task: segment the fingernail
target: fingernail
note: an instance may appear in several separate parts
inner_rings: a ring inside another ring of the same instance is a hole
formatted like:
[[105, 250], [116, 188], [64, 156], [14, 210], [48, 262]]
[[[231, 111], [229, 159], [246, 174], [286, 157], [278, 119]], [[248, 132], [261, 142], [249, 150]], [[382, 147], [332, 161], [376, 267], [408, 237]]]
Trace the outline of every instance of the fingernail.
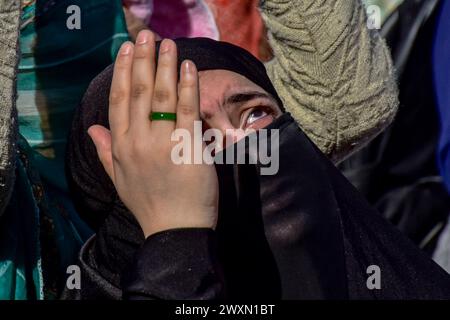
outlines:
[[147, 32], [140, 32], [137, 38], [136, 43], [139, 45], [143, 45], [147, 43], [148, 41], [148, 36]]
[[185, 61], [184, 66], [184, 70], [186, 74], [191, 74], [193, 70], [193, 67], [191, 62], [189, 61]]
[[167, 40], [163, 40], [161, 44], [160, 51], [160, 53], [167, 53], [169, 51], [170, 47], [170, 42]]
[[122, 47], [121, 51], [121, 55], [129, 55], [131, 51], [131, 45], [129, 43], [125, 43]]

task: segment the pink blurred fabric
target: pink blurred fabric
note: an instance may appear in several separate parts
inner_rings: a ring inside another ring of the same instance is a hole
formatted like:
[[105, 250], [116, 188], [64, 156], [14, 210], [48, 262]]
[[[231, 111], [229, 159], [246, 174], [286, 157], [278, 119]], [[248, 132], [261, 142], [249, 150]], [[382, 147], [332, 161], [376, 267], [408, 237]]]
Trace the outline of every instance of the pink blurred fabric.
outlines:
[[124, 0], [124, 3], [136, 17], [140, 18], [149, 28], [164, 38], [191, 37], [206, 37], [229, 42], [244, 48], [259, 58], [264, 58], [265, 54], [261, 56], [262, 44], [264, 40], [264, 25], [258, 9], [258, 0]]
[[163, 38], [194, 37], [205, 37], [219, 40], [219, 32], [213, 15], [206, 3], [202, 0], [124, 0], [124, 4], [130, 9], [131, 13], [145, 22], [148, 27], [157, 33]]

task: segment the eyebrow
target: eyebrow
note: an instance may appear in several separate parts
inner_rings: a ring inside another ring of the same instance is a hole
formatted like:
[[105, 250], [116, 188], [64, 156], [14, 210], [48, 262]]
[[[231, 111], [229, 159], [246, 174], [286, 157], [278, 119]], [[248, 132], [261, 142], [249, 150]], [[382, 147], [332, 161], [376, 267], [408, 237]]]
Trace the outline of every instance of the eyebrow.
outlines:
[[257, 91], [250, 91], [248, 92], [244, 92], [238, 93], [231, 95], [225, 99], [225, 105], [230, 104], [241, 104], [252, 100], [258, 98], [264, 98], [272, 100], [271, 96], [265, 93]]

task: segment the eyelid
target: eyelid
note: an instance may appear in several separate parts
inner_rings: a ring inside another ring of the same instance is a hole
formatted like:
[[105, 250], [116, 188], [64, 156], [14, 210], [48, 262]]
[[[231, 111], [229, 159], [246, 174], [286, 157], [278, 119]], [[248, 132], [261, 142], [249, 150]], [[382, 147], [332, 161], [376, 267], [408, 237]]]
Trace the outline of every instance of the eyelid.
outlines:
[[253, 107], [245, 108], [245, 110], [241, 113], [240, 122], [240, 127], [245, 129], [244, 125], [247, 123], [248, 119], [250, 114], [257, 109], [261, 109], [266, 112], [267, 112], [268, 115], [273, 115], [276, 113], [276, 109], [273, 106], [264, 104], [260, 104], [258, 105], [254, 105]]

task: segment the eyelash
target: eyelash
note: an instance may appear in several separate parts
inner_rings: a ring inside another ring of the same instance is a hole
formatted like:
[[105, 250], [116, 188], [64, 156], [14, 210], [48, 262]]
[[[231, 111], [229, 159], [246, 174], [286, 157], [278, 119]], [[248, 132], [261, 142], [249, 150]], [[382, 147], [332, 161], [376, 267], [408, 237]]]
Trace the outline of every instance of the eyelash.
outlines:
[[[251, 114], [255, 111], [261, 110], [267, 113], [267, 116], [272, 116], [276, 113], [275, 112], [272, 107], [265, 105], [256, 105], [258, 106], [251, 107], [247, 109], [242, 113], [241, 117], [243, 121], [240, 122], [244, 125], [246, 125]], [[254, 123], [259, 120], [259, 119], [254, 122], [252, 123]]]

